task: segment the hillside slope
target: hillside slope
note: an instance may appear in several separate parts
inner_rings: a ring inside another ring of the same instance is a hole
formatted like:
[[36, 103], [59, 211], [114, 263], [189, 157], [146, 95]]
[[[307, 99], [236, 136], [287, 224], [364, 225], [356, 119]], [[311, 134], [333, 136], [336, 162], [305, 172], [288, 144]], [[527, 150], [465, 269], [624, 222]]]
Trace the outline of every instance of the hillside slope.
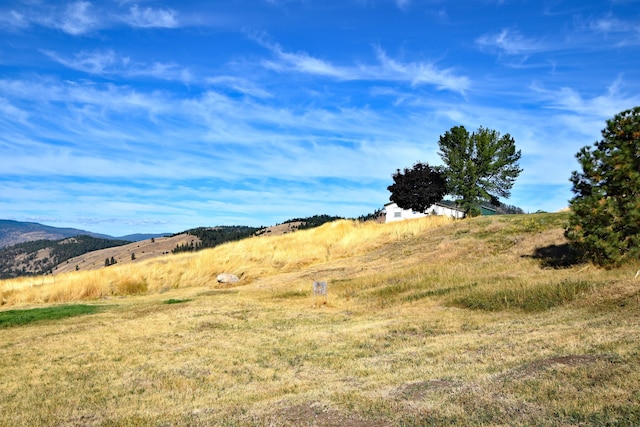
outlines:
[[38, 240], [20, 243], [0, 249], [0, 279], [41, 274], [52, 274], [57, 266], [75, 256], [100, 249], [109, 248], [125, 244], [129, 242], [110, 239], [102, 239], [84, 235], [79, 235], [58, 240]]
[[[242, 279], [240, 285], [269, 283], [272, 279], [281, 284], [285, 274], [292, 276], [286, 280], [330, 280], [342, 283], [352, 276], [366, 282], [369, 289], [377, 283], [384, 284], [388, 277], [421, 276], [421, 271], [446, 271], [446, 280], [480, 291], [485, 288], [510, 286], [527, 287], [529, 282], [559, 283], [563, 280], [573, 280], [577, 258], [567, 245], [563, 232], [568, 213], [487, 217], [458, 221], [442, 217], [434, 217], [388, 224], [363, 223], [346, 220], [332, 222], [317, 228], [287, 234], [264, 237], [253, 237], [193, 253], [187, 253], [154, 259], [159, 255], [166, 254], [180, 239], [189, 240], [195, 237], [187, 235], [157, 239], [155, 245], [140, 242], [91, 254], [91, 258], [78, 258], [56, 271], [56, 287], [67, 295], [69, 286], [75, 287], [76, 281], [91, 289], [78, 291], [86, 299], [113, 294], [112, 284], [121, 280], [142, 283], [147, 291], [194, 286], [218, 287], [214, 277], [223, 272], [233, 273]], [[48, 287], [5, 298], [4, 305], [35, 299], [45, 302], [49, 299], [60, 301], [55, 289]], [[90, 269], [104, 267], [105, 259], [114, 255], [119, 262], [98, 275]], [[517, 280], [508, 272], [511, 268], [519, 271]], [[5, 284], [13, 289], [21, 287], [9, 281]], [[80, 266], [79, 271], [69, 274], [64, 273], [75, 269]], [[136, 260], [131, 260], [131, 252], [135, 252]], [[43, 291], [47, 297], [37, 296]]]
[[[256, 237], [197, 252], [97, 270], [56, 275], [55, 281], [0, 281], [1, 373], [0, 425], [213, 425], [272, 426], [565, 425], [638, 425], [640, 421], [640, 356], [636, 337], [640, 335], [640, 281], [635, 276], [637, 264], [606, 271], [581, 262], [562, 237], [568, 214], [539, 214], [452, 221], [434, 217], [391, 224], [365, 224], [341, 220], [315, 229], [271, 237]], [[224, 271], [242, 277], [236, 287], [218, 283], [215, 276]], [[312, 295], [312, 282], [327, 281], [328, 295]], [[74, 308], [80, 317], [55, 319]]]
[[[135, 234], [118, 239], [108, 236], [104, 238], [91, 237], [89, 232], [73, 229], [61, 229], [34, 223], [23, 223], [14, 221], [0, 220], [0, 242], [4, 238], [9, 240], [22, 242], [4, 248], [0, 247], [0, 278], [12, 278], [37, 274], [56, 274], [82, 270], [87, 271], [107, 267], [117, 263], [123, 264], [134, 263], [171, 253], [192, 252], [216, 246], [229, 241], [240, 240], [254, 235], [273, 236], [284, 234], [303, 229], [313, 228], [340, 218], [327, 215], [317, 215], [312, 217], [290, 220], [278, 225], [269, 227], [228, 226], [200, 227], [186, 231], [177, 235], [155, 234], [151, 235]], [[49, 237], [72, 235], [72, 241], [65, 238], [53, 239]], [[127, 239], [132, 243], [127, 245]]]
[[89, 271], [104, 268], [106, 259], [115, 260], [118, 265], [134, 264], [161, 256], [170, 255], [172, 250], [181, 245], [194, 243], [195, 244], [199, 242], [199, 238], [183, 233], [177, 235], [168, 237], [161, 237], [134, 242], [125, 245], [93, 251], [70, 259], [67, 261], [58, 265], [54, 270], [54, 274], [60, 274], [75, 271]]

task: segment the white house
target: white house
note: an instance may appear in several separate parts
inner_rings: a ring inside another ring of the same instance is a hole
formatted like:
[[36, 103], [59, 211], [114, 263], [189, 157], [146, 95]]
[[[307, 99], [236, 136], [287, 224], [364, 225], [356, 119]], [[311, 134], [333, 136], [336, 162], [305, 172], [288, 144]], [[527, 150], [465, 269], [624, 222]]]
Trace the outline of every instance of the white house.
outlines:
[[401, 208], [395, 203], [391, 202], [384, 205], [386, 218], [385, 219], [385, 223], [386, 223], [408, 219], [419, 218], [432, 215], [448, 216], [459, 219], [464, 217], [464, 211], [458, 208], [440, 203], [435, 203], [424, 212], [418, 212]]

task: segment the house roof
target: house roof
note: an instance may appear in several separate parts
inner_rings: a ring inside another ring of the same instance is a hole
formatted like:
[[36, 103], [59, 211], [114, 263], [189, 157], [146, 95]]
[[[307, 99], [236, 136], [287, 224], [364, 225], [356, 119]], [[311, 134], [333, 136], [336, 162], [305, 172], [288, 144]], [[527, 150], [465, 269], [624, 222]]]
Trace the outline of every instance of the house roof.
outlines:
[[[444, 203], [440, 202], [437, 202], [432, 205], [435, 205], [455, 210], [462, 212], [464, 212], [464, 210], [457, 206], [453, 204]], [[483, 205], [479, 205], [480, 209], [494, 213], [496, 213], [497, 209], [489, 206]], [[395, 202], [389, 202], [383, 205], [385, 207], [396, 204], [397, 205]]]
[[444, 203], [438, 202], [434, 203], [434, 205], [435, 205], [451, 209], [461, 211], [459, 212], [464, 212], [464, 210], [460, 208], [456, 205], [452, 205]]

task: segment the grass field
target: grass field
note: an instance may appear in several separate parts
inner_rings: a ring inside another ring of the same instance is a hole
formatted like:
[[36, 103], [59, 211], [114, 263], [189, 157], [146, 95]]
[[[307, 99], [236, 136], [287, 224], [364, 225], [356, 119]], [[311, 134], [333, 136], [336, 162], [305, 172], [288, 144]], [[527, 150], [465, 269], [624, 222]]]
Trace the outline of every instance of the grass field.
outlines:
[[[633, 279], [639, 264], [606, 271], [583, 263], [567, 246], [562, 233], [568, 213], [486, 217], [459, 221], [429, 218], [384, 225], [342, 221], [282, 236], [254, 238], [205, 251], [96, 271], [0, 283], [0, 425], [121, 426], [154, 425], [295, 426], [540, 425], [640, 425], [640, 279]], [[240, 275], [239, 287], [224, 287], [214, 280], [221, 271]], [[311, 294], [314, 279], [328, 282], [327, 301]]]

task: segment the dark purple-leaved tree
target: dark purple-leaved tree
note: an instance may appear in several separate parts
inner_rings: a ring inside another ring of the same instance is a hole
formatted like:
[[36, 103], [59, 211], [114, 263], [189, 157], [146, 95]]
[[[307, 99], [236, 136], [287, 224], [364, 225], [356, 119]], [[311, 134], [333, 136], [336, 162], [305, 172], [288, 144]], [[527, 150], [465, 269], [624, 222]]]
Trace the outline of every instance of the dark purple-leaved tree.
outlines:
[[424, 212], [432, 205], [437, 202], [441, 201], [446, 193], [446, 180], [444, 174], [440, 168], [430, 166], [426, 163], [417, 162], [412, 168], [405, 168], [402, 172], [399, 168], [392, 176], [394, 183], [387, 188], [391, 193], [390, 200], [394, 202], [400, 207], [404, 209], [410, 209], [419, 212]]

